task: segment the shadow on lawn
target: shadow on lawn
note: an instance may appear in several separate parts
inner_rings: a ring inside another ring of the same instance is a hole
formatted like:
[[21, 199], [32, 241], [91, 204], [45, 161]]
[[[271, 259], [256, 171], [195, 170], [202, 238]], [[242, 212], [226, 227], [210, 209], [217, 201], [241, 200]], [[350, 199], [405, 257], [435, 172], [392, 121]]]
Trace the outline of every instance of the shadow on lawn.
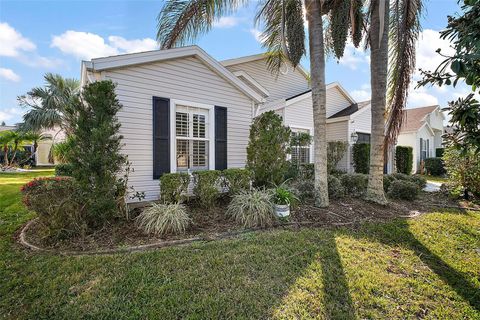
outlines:
[[[421, 261], [427, 266], [441, 279], [447, 284], [476, 310], [480, 312], [480, 292], [470, 281], [465, 278], [463, 274], [450, 266], [417, 239], [415, 235], [410, 231], [407, 219], [403, 219], [394, 224], [382, 225], [375, 226], [375, 231], [356, 235], [363, 238], [367, 238], [391, 246], [400, 246], [414, 251]], [[346, 232], [350, 235], [352, 233]]]

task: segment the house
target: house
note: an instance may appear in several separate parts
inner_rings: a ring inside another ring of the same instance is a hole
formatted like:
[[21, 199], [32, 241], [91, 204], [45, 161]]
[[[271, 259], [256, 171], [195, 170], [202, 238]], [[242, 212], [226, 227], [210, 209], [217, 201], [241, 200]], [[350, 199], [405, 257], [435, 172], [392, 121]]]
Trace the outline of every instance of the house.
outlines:
[[[285, 124], [291, 127], [294, 132], [307, 132], [313, 136], [313, 114], [308, 73], [300, 66], [284, 65], [276, 76], [267, 69], [266, 55], [260, 54], [222, 61], [217, 61], [196, 45], [166, 50], [160, 50], [98, 58], [82, 62], [81, 85], [100, 80], [111, 80], [117, 85], [116, 92], [123, 109], [118, 113], [124, 144], [123, 151], [128, 157], [133, 169], [128, 182], [137, 191], [145, 192], [147, 200], [156, 200], [159, 195], [159, 178], [162, 173], [208, 169], [219, 169], [244, 167], [246, 163], [246, 149], [252, 119], [263, 112], [272, 110], [281, 115]], [[329, 141], [345, 140], [351, 145], [356, 142], [370, 142], [370, 102], [356, 102], [340, 84], [332, 83], [327, 86], [327, 132]], [[351, 147], [339, 164], [339, 170], [353, 172]], [[313, 148], [307, 146], [298, 156], [304, 162], [313, 162]]]
[[444, 124], [445, 117], [439, 105], [433, 105], [435, 106], [430, 106], [418, 108], [406, 109], [404, 115], [404, 120], [397, 141], [397, 145], [402, 146], [409, 146], [413, 148], [413, 172], [419, 172], [421, 167], [421, 162], [427, 158], [435, 157], [437, 147], [438, 148], [442, 148], [442, 136], [444, 133]]
[[[65, 139], [65, 135], [63, 131], [59, 128], [54, 128], [50, 129], [42, 130], [41, 134], [47, 138], [47, 139], [38, 142], [38, 144], [34, 160], [36, 166], [51, 166], [55, 164], [52, 162], [51, 151], [52, 146], [56, 142], [62, 141]], [[0, 126], [0, 132], [5, 131], [13, 131], [18, 128], [15, 126]], [[27, 143], [22, 143], [21, 147], [32, 152], [33, 148], [32, 142], [25, 142]]]

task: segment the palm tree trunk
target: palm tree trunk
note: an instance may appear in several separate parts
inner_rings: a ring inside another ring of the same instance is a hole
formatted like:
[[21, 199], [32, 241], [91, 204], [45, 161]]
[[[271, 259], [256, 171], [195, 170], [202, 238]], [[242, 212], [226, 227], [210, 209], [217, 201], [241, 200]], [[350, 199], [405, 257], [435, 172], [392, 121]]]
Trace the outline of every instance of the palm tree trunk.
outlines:
[[[370, 70], [371, 68], [371, 88], [372, 92], [371, 107], [372, 118], [371, 121], [371, 129], [370, 168], [366, 199], [381, 204], [387, 204], [384, 192], [383, 185], [384, 155], [385, 121], [388, 60], [388, 42], [389, 2], [386, 0], [374, 0], [371, 22], [370, 37], [371, 59]], [[384, 12], [380, 12], [380, 1], [386, 1]], [[383, 30], [379, 29], [383, 26]]]
[[315, 175], [315, 205], [318, 207], [325, 207], [329, 206], [327, 175], [327, 152], [326, 129], [326, 96], [325, 73], [324, 41], [323, 36], [323, 25], [320, 0], [306, 0], [306, 7], [308, 25], [311, 79], [314, 131], [314, 153]]

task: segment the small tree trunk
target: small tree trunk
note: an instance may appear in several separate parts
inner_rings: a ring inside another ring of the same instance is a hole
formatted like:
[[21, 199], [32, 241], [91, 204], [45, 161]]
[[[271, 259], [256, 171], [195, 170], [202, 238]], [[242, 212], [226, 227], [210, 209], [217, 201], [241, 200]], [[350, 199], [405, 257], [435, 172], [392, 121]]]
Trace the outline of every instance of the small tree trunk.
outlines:
[[311, 78], [313, 114], [314, 130], [314, 154], [315, 176], [315, 205], [318, 207], [327, 207], [329, 204], [327, 174], [327, 152], [326, 129], [326, 96], [325, 73], [325, 66], [323, 32], [322, 10], [320, 1], [315, 0], [311, 1], [306, 1], [306, 6], [308, 26]]
[[[371, 107], [371, 127], [372, 129], [370, 155], [370, 170], [366, 198], [371, 201], [381, 204], [386, 204], [387, 202], [384, 192], [383, 183], [384, 157], [385, 122], [388, 60], [388, 36], [389, 14], [389, 4], [387, 0], [374, 0], [375, 2], [371, 20], [370, 38], [371, 60], [370, 68], [371, 70], [371, 88], [372, 92]], [[384, 16], [380, 18], [379, 5], [380, 1], [386, 1]], [[381, 18], [383, 19], [384, 30], [380, 30], [380, 24]]]

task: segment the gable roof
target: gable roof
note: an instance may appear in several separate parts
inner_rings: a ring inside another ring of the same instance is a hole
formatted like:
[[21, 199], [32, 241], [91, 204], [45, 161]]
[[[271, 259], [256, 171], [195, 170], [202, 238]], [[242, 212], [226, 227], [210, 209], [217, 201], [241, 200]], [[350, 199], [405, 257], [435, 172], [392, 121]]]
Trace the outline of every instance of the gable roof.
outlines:
[[225, 67], [199, 47], [195, 45], [164, 50], [156, 50], [137, 53], [124, 54], [113, 56], [99, 58], [95, 58], [90, 61], [82, 61], [82, 68], [93, 71], [99, 71], [147, 63], [157, 62], [174, 59], [188, 57], [195, 57], [202, 61], [209, 68], [246, 95], [258, 103], [265, 101], [263, 97], [253, 89], [251, 88], [228, 70]]
[[[258, 54], [252, 55], [247, 56], [220, 61], [221, 64], [226, 67], [229, 66], [245, 63], [259, 60], [266, 59], [267, 57], [266, 53], [262, 53]], [[299, 63], [295, 69], [299, 71], [306, 79], [310, 78], [309, 74]]]
[[342, 117], [349, 116], [354, 114], [371, 104], [371, 100], [366, 100], [368, 101], [364, 101], [352, 104], [346, 108], [343, 109], [329, 117], [327, 118], [330, 119]]
[[[351, 104], [355, 104], [356, 102], [339, 82], [333, 82], [328, 84], [327, 83], [326, 88], [327, 90], [336, 87], [345, 97]], [[284, 100], [289, 102], [286, 104], [291, 104], [297, 101], [307, 98], [311, 97], [311, 89], [310, 89], [303, 92], [293, 96], [287, 98]]]
[[435, 106], [430, 106], [417, 108], [407, 109], [404, 110], [404, 119], [400, 133], [410, 132], [414, 132], [418, 130], [425, 124], [426, 116], [431, 113], [439, 107], [438, 105], [433, 105]]

